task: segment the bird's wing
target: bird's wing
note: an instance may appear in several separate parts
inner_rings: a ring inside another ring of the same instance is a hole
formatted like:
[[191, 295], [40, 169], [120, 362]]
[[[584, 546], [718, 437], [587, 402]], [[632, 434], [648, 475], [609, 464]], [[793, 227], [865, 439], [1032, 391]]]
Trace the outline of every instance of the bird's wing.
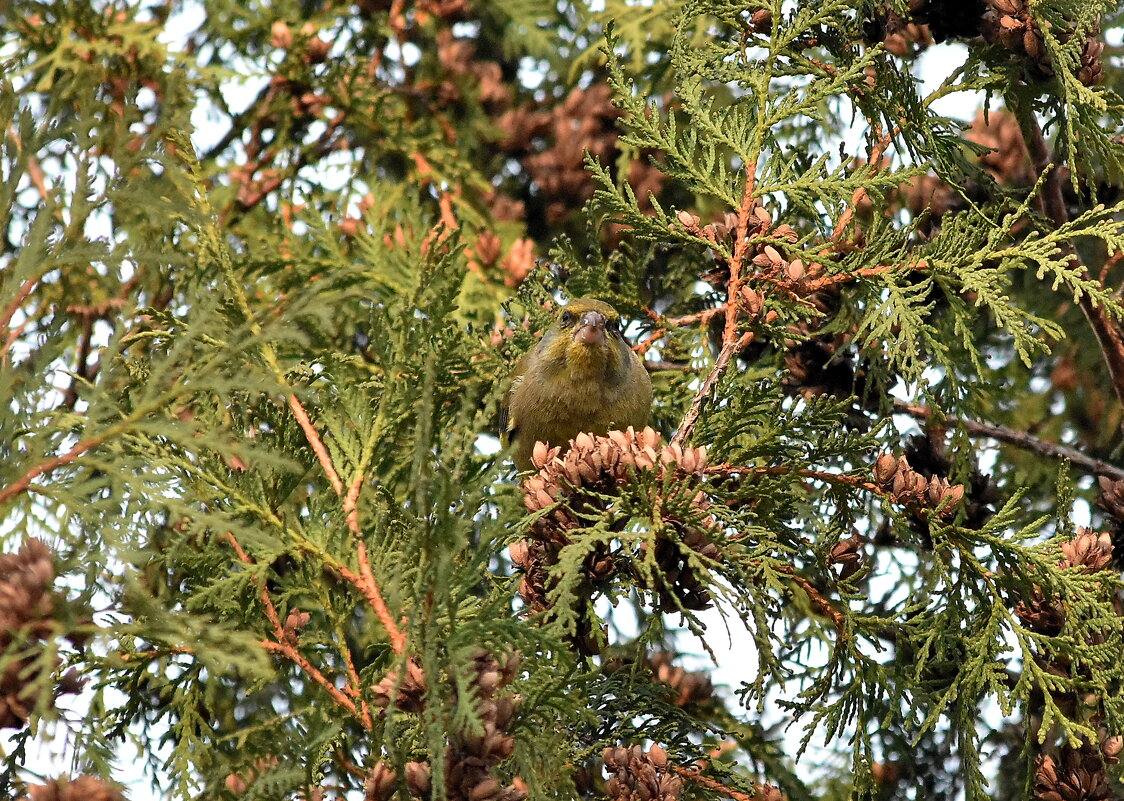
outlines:
[[499, 415], [499, 434], [501, 441], [505, 446], [511, 443], [517, 430], [517, 422], [511, 414], [511, 402], [517, 389], [523, 380], [524, 374], [517, 370], [516, 374], [512, 379], [511, 383], [503, 398]]

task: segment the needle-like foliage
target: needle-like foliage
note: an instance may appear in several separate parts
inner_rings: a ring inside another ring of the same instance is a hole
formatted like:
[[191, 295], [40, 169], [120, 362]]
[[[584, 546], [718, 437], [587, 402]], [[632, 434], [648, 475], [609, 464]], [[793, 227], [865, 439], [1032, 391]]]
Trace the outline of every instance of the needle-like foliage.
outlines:
[[[1124, 717], [1124, 470], [1119, 459], [1124, 391], [1124, 203], [1119, 11], [1106, 0], [561, 3], [484, 0], [142, 4], [14, 0], [0, 12], [0, 795], [28, 799], [546, 799], [1109, 799], [1117, 796]], [[538, 445], [531, 473], [517, 475], [495, 435], [509, 375], [567, 299], [589, 294], [613, 303], [655, 386], [651, 427]], [[45, 762], [42, 744], [54, 736], [63, 756]]]

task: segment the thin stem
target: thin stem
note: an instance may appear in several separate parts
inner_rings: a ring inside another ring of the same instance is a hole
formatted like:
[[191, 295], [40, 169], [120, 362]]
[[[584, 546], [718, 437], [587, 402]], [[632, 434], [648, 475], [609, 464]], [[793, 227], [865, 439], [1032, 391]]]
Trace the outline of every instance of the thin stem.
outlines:
[[[266, 616], [272, 626], [274, 639], [263, 639], [258, 643], [267, 650], [282, 655], [294, 663], [314, 681], [322, 687], [336, 703], [346, 709], [363, 723], [368, 730], [373, 727], [373, 721], [367, 709], [360, 710], [353, 701], [317, 668], [313, 665], [287, 640], [283, 626], [267, 588], [263, 583], [261, 597]], [[248, 565], [253, 565], [254, 561], [238, 543], [232, 532], [226, 532], [226, 537], [241, 562]]]

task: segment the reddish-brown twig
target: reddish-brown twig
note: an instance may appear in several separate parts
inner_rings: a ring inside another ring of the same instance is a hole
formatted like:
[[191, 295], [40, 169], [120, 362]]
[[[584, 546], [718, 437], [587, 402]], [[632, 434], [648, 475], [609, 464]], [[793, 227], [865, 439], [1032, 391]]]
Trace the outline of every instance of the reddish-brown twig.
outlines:
[[363, 482], [363, 477], [361, 473], [355, 479], [349, 487], [346, 495], [343, 501], [343, 508], [349, 529], [357, 539], [361, 537], [361, 531], [359, 526], [357, 504], [358, 498]]
[[[831, 236], [832, 241], [838, 242], [846, 229], [853, 219], [856, 209], [868, 196], [866, 189], [861, 186], [854, 190], [850, 204], [845, 208], [840, 217]], [[896, 127], [879, 139], [872, 148], [868, 162], [872, 169], [880, 167], [885, 151], [901, 129]]]
[[4, 331], [5, 337], [9, 323], [23, 302], [30, 294], [40, 277], [36, 276], [25, 280], [20, 289], [15, 297], [0, 316], [0, 331]]
[[288, 402], [290, 407], [307, 440], [315, 453], [328, 479], [337, 495], [341, 495], [343, 491], [343, 484], [324, 445], [304, 408], [295, 395], [289, 395]]
[[13, 344], [23, 332], [31, 319], [25, 319], [21, 324], [9, 330], [7, 336], [3, 345], [0, 349], [0, 364], [6, 366], [8, 362], [8, 355]]
[[791, 565], [777, 565], [776, 569], [790, 577], [794, 583], [798, 584], [815, 606], [832, 621], [840, 637], [845, 639], [848, 635], [843, 614], [821, 595], [812, 583], [798, 574]]
[[13, 497], [27, 490], [30, 486], [32, 481], [39, 476], [71, 463], [87, 451], [103, 442], [106, 437], [102, 436], [81, 441], [65, 454], [34, 466], [16, 481], [0, 490], [0, 506]]
[[337, 568], [341, 576], [355, 587], [367, 600], [389, 636], [393, 650], [399, 655], [405, 652], [406, 638], [395, 622], [386, 605], [379, 587], [372, 574], [365, 545], [361, 540], [358, 545], [358, 559], [360, 571], [358, 575], [342, 565]]
[[705, 776], [697, 769], [686, 768], [678, 765], [669, 765], [670, 769], [685, 779], [708, 789], [716, 791], [735, 801], [754, 801], [754, 796], [735, 790], [714, 779]]
[[738, 327], [741, 306], [739, 296], [743, 281], [741, 270], [749, 245], [748, 237], [749, 219], [756, 204], [754, 195], [756, 163], [751, 161], [747, 166], [744, 190], [737, 217], [735, 246], [728, 263], [729, 277], [727, 282], [724, 326], [722, 339], [723, 345], [710, 371], [699, 388], [671, 441], [671, 445], [681, 445], [691, 437], [703, 403], [724, 375], [734, 355], [753, 341], [755, 333], [751, 331], [739, 336]]
[[[365, 705], [363, 709], [358, 708], [352, 699], [342, 691], [317, 668], [302, 655], [297, 648], [287, 641], [283, 625], [267, 589], [263, 583], [260, 595], [267, 619], [272, 626], [274, 640], [264, 639], [258, 642], [263, 648], [286, 657], [295, 664], [326, 691], [333, 700], [361, 721], [365, 728], [372, 729], [373, 721]], [[241, 562], [250, 565], [254, 564], [253, 560], [240, 545], [232, 532], [226, 532], [226, 538]]]
[[[33, 153], [29, 153], [27, 169], [29, 179], [39, 194], [42, 201], [46, 203], [49, 199], [50, 194], [45, 179], [45, 174], [38, 160]], [[22, 140], [19, 136], [14, 125], [9, 125], [8, 132], [16, 147], [18, 153], [22, 155], [24, 149]]]
[[691, 404], [670, 444], [675, 445], [680, 445], [689, 438], [692, 433], [703, 404], [715, 385], [720, 381], [728, 368], [729, 363], [736, 353], [751, 344], [756, 334], [751, 331], [744, 334], [740, 338], [724, 343], [714, 364], [693, 399]]

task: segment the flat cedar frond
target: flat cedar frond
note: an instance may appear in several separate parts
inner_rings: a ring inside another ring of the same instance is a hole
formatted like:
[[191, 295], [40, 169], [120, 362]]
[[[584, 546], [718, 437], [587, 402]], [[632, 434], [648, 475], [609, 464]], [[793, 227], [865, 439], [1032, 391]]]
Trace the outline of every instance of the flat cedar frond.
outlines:
[[[0, 797], [30, 801], [134, 798], [522, 801], [528, 798], [838, 800], [855, 798], [1106, 799], [1120, 794], [1124, 666], [1124, 469], [1119, 462], [1124, 421], [1124, 219], [1118, 10], [1106, 0], [879, 0], [550, 3], [543, 0], [363, 0], [350, 4], [158, 6], [13, 0], [0, 34]], [[520, 423], [565, 423], [566, 442], [520, 440]], [[64, 752], [57, 764], [36, 762], [47, 738]]]

